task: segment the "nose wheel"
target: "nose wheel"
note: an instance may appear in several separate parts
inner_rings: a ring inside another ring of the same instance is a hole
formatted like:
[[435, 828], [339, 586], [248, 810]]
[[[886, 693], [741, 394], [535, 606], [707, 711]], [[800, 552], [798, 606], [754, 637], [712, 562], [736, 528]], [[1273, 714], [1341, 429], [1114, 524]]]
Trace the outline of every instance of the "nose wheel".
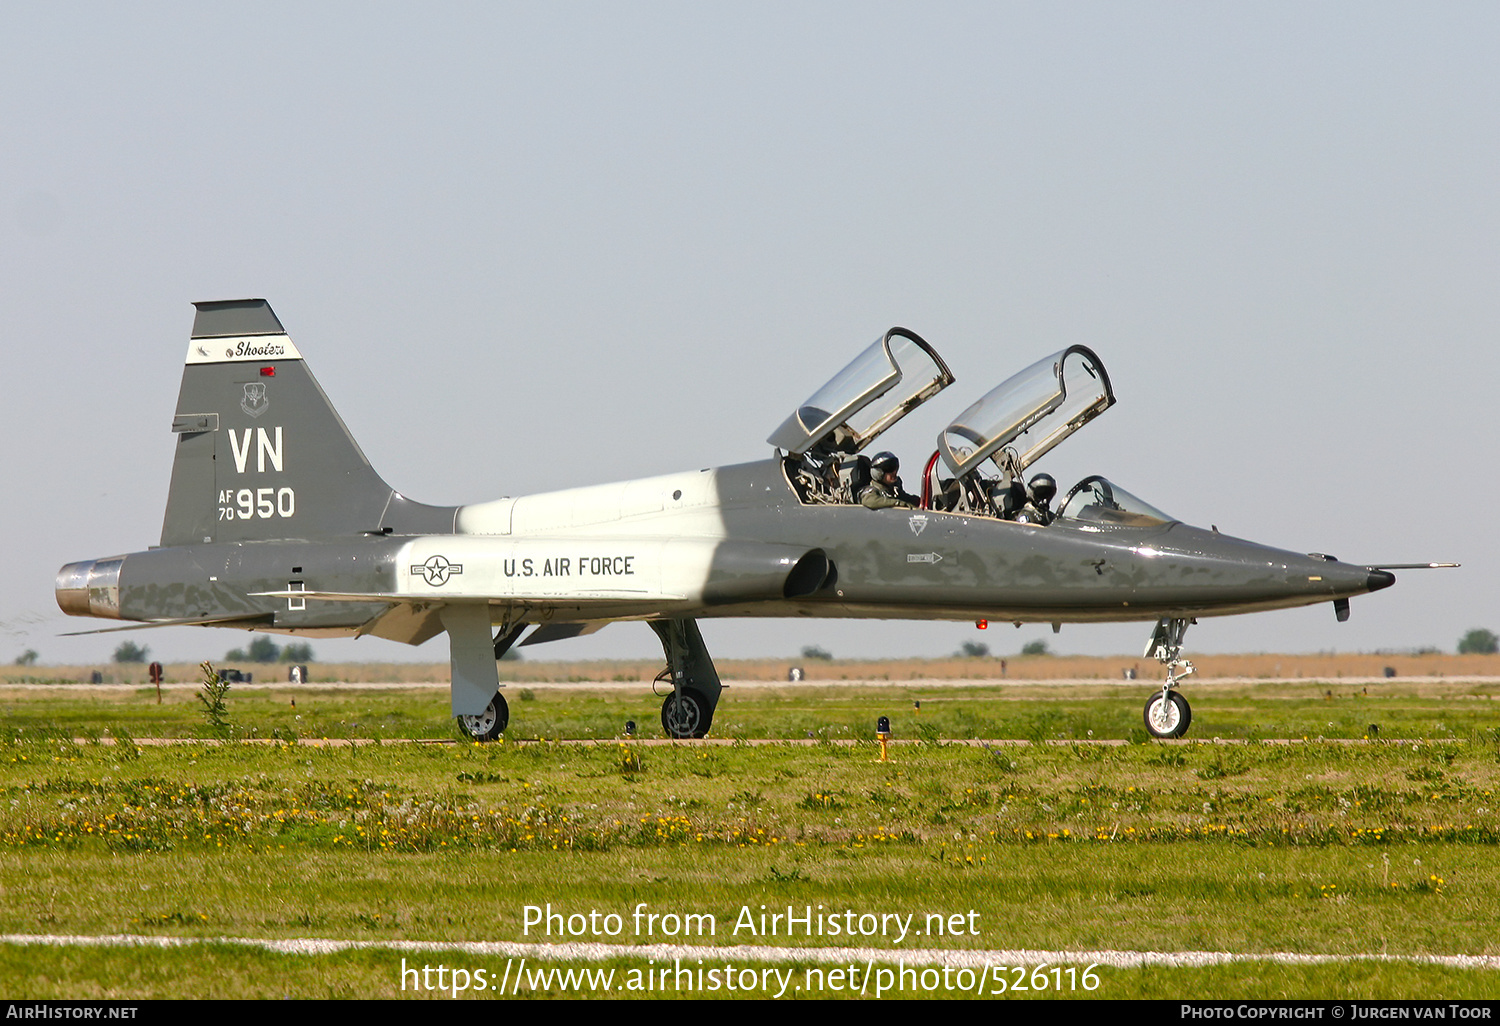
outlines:
[[1177, 682], [1195, 672], [1194, 664], [1181, 658], [1182, 643], [1187, 628], [1195, 621], [1190, 618], [1163, 618], [1157, 622], [1145, 652], [1145, 657], [1156, 659], [1167, 667], [1167, 676], [1162, 688], [1147, 701], [1144, 712], [1146, 730], [1154, 737], [1166, 739], [1178, 738], [1185, 735], [1191, 722], [1191, 709], [1186, 699], [1174, 689]]
[[1185, 735], [1191, 722], [1191, 710], [1188, 702], [1180, 693], [1163, 689], [1149, 698], [1143, 710], [1146, 730], [1154, 737], [1162, 739], [1175, 739]]
[[462, 734], [470, 740], [478, 742], [490, 742], [498, 739], [508, 725], [509, 712], [507, 703], [503, 696], [497, 692], [484, 711], [477, 715], [461, 715], [457, 717], [457, 723]]

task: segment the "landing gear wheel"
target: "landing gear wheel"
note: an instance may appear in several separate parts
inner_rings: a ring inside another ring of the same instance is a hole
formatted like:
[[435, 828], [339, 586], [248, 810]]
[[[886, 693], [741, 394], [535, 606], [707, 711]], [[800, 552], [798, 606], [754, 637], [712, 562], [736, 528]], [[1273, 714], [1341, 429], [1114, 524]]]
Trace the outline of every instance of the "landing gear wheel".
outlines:
[[461, 715], [456, 718], [460, 731], [469, 739], [478, 742], [487, 742], [497, 740], [508, 725], [509, 712], [507, 703], [503, 696], [497, 692], [483, 713], [476, 715]]
[[706, 697], [698, 690], [691, 688], [683, 688], [679, 698], [676, 693], [667, 695], [662, 706], [661, 719], [664, 730], [670, 739], [703, 738], [708, 731], [712, 720], [712, 709]]
[[1145, 728], [1153, 737], [1167, 739], [1179, 738], [1185, 735], [1191, 722], [1191, 711], [1189, 703], [1182, 695], [1174, 691], [1167, 692], [1164, 699], [1163, 693], [1158, 691], [1147, 701], [1144, 711]]

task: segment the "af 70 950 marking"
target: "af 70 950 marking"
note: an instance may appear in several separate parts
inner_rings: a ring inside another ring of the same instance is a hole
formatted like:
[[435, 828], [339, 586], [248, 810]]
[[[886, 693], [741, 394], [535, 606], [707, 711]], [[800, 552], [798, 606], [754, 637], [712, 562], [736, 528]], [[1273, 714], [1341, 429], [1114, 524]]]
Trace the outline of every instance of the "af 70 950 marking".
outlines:
[[255, 489], [243, 488], [233, 491], [225, 490], [220, 493], [219, 521], [254, 518], [267, 519], [275, 517], [290, 518], [295, 515], [295, 493], [291, 487], [263, 487]]

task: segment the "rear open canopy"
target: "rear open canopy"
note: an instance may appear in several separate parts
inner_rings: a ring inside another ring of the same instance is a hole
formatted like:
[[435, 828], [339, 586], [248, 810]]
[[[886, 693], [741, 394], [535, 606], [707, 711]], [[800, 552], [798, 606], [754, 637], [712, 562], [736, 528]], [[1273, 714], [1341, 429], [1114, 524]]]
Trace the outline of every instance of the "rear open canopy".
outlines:
[[801, 454], [816, 448], [852, 454], [860, 451], [878, 435], [954, 380], [945, 363], [925, 341], [905, 328], [893, 327], [795, 410], [768, 439], [769, 443], [791, 454]]

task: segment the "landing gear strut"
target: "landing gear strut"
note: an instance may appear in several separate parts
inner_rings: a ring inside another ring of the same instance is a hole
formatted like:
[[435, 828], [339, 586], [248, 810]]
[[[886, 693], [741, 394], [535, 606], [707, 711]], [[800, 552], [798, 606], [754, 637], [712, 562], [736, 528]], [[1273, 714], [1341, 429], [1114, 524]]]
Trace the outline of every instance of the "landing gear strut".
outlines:
[[1191, 721], [1191, 709], [1186, 699], [1173, 688], [1177, 682], [1195, 672], [1192, 662], [1181, 658], [1182, 641], [1188, 626], [1196, 621], [1189, 618], [1163, 618], [1157, 622], [1145, 652], [1145, 657], [1157, 659], [1167, 667], [1167, 675], [1161, 691], [1153, 695], [1145, 705], [1144, 716], [1146, 729], [1154, 737], [1168, 739], [1185, 736]]
[[490, 635], [492, 627], [488, 602], [450, 602], [439, 611], [440, 623], [450, 636], [451, 710], [464, 736], [476, 741], [494, 741], [508, 724], [508, 706], [499, 693], [498, 660], [524, 629], [524, 624], [505, 625], [497, 636]]
[[661, 715], [663, 728], [669, 738], [702, 738], [709, 730], [722, 686], [695, 621], [690, 618], [648, 621], [661, 640], [668, 665], [657, 680], [671, 682], [672, 690], [664, 699]]

